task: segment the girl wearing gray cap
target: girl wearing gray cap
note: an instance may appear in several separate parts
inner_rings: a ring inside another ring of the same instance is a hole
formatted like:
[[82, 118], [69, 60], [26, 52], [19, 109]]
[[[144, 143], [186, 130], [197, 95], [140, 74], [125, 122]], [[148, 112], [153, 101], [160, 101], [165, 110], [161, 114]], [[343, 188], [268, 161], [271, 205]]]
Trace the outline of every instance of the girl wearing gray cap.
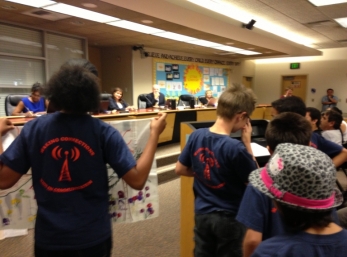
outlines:
[[283, 220], [290, 232], [286, 234], [274, 237], [264, 241], [257, 248], [252, 256], [256, 257], [265, 256], [326, 257], [338, 257], [346, 256], [347, 248], [347, 231], [342, 228], [333, 222], [331, 214], [332, 209], [340, 205], [343, 199], [341, 193], [336, 187], [336, 170], [330, 158], [322, 152], [312, 147], [287, 143], [277, 146], [275, 151], [268, 163], [265, 167], [252, 172], [249, 178], [250, 183], [261, 192], [273, 199], [282, 216]]

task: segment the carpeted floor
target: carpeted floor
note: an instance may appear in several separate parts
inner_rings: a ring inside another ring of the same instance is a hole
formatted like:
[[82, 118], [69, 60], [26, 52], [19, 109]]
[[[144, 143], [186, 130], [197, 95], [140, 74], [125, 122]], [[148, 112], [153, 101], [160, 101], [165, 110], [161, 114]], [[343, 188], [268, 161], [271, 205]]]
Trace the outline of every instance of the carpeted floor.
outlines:
[[[113, 246], [112, 257], [177, 257], [180, 255], [179, 239], [180, 223], [179, 219], [180, 213], [180, 179], [175, 179], [159, 185], [158, 193], [160, 198], [159, 203], [160, 213], [159, 217], [149, 220], [127, 224], [115, 224], [113, 227]], [[33, 230], [30, 230], [28, 235], [14, 238], [10, 238], [0, 241], [0, 257], [33, 257]]]

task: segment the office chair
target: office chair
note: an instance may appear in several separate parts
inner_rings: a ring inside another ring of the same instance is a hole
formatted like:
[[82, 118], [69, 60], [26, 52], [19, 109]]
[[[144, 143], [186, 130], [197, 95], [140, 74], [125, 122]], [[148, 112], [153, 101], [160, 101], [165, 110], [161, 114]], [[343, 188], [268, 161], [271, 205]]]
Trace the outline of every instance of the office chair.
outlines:
[[100, 106], [99, 111], [102, 113], [108, 110], [109, 104], [109, 98], [111, 98], [111, 94], [107, 93], [101, 93], [100, 98]]
[[206, 97], [204, 96], [198, 96], [198, 100], [202, 103], [200, 104], [206, 105], [207, 103]]
[[180, 95], [179, 98], [178, 102], [178, 106], [188, 106], [189, 108], [190, 104], [190, 100], [192, 99], [195, 100], [195, 97], [192, 95], [184, 94], [186, 95]]
[[150, 105], [149, 100], [147, 97], [147, 94], [140, 94], [138, 97], [138, 109], [145, 109]]
[[13, 111], [18, 104], [24, 97], [28, 97], [28, 94], [10, 94], [6, 96], [5, 101], [5, 110], [6, 116], [11, 116]]
[[100, 98], [101, 101], [108, 101], [111, 96], [111, 94], [107, 93], [101, 93]]

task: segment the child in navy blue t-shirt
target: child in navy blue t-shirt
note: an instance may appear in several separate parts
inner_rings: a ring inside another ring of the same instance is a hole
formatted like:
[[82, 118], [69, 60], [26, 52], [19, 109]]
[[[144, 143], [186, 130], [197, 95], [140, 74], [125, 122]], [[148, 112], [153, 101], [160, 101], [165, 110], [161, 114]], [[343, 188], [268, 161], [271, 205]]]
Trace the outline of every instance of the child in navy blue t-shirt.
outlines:
[[284, 224], [290, 229], [288, 233], [281, 235], [275, 236], [261, 243], [252, 255], [254, 257], [267, 257], [271, 256], [286, 257], [341, 257], [346, 256], [347, 246], [347, 231], [342, 228], [332, 221], [332, 210], [341, 204], [343, 199], [341, 193], [336, 188], [336, 169], [329, 156], [320, 151], [309, 146], [298, 145], [296, 144], [285, 143], [277, 146], [275, 151], [266, 166], [252, 172], [249, 178], [250, 184], [262, 193], [273, 199], [283, 219]]
[[[25, 124], [20, 134], [3, 154], [1, 146], [0, 188], [4, 189], [12, 187], [31, 167], [33, 186], [38, 207], [35, 229], [35, 257], [47, 256], [54, 257], [67, 256], [104, 257], [111, 256], [112, 242], [112, 230], [109, 212], [109, 192], [107, 169], [106, 164], [110, 165], [120, 177], [130, 186], [136, 189], [142, 189], [147, 180], [152, 164], [159, 136], [165, 127], [165, 114], [160, 115], [151, 122], [151, 130], [148, 142], [140, 158], [136, 161], [127, 146], [120, 133], [115, 129], [101, 120], [94, 118], [87, 113], [99, 108], [100, 100], [100, 91], [95, 66], [83, 59], [68, 61], [49, 81], [47, 85], [47, 96], [58, 112], [42, 116]], [[2, 134], [13, 127], [10, 121], [5, 119], [0, 119], [0, 130]]]
[[[227, 89], [220, 97], [217, 109], [217, 119], [211, 128], [198, 129], [191, 134], [185, 147], [182, 152], [176, 165], [176, 173], [179, 175], [195, 177], [193, 187], [195, 198], [195, 221], [194, 236], [195, 243], [194, 256], [242, 256], [241, 245], [245, 229], [243, 225], [234, 220], [248, 180], [248, 176], [252, 170], [256, 169], [257, 165], [253, 156], [251, 146], [251, 127], [249, 118], [255, 107], [255, 97], [252, 91], [240, 85], [235, 85]], [[230, 137], [231, 133], [242, 129], [242, 142]]]

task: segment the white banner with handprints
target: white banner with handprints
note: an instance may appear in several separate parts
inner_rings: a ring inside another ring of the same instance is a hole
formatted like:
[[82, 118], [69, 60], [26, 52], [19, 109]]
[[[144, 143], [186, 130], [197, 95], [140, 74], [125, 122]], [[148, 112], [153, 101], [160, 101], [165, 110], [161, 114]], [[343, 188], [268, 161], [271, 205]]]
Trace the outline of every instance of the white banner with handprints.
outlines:
[[[157, 217], [159, 213], [158, 185], [156, 169], [156, 162], [154, 159], [149, 177], [143, 190], [139, 191], [131, 188], [121, 179], [120, 180], [112, 168], [108, 165], [109, 185], [109, 205], [110, 217], [113, 222], [133, 222], [147, 219]], [[36, 218], [37, 206], [31, 180], [31, 171], [22, 177], [11, 189], [0, 190], [0, 239], [25, 233], [24, 229], [33, 228]], [[107, 123], [119, 130], [133, 155], [136, 160], [140, 157], [148, 140], [150, 131], [150, 123], [151, 119], [141, 119], [143, 120], [120, 121], [111, 121]], [[17, 127], [2, 137], [4, 151], [8, 147], [19, 134], [23, 127]]]

